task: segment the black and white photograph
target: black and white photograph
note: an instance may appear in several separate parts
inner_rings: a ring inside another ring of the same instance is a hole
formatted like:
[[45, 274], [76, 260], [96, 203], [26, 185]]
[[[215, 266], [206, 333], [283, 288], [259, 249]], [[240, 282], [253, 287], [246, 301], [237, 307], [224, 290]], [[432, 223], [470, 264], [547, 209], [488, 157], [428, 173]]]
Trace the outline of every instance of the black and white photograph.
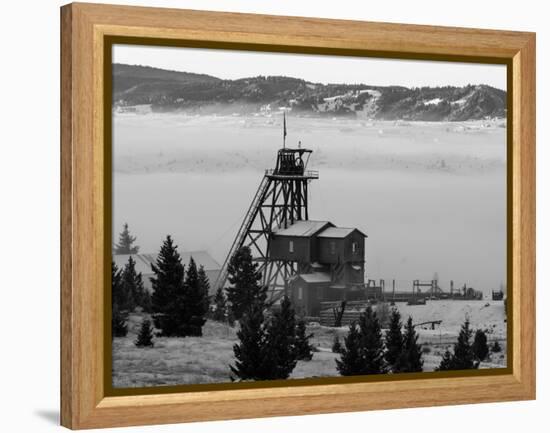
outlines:
[[4, 401], [0, 431], [42, 433], [79, 430], [139, 433], [341, 433], [394, 433], [517, 433], [548, 420], [550, 401], [550, 313], [550, 265], [550, 144], [550, 29], [544, 1], [507, 2], [468, 0], [453, 2], [391, 0], [387, 2], [279, 0], [32, 0], [3, 3], [2, 178], [3, 350], [0, 363]]
[[168, 386], [507, 368], [507, 65], [493, 64], [127, 45], [118, 44], [112, 51], [112, 259], [111, 280], [112, 320], [112, 387], [121, 389]]

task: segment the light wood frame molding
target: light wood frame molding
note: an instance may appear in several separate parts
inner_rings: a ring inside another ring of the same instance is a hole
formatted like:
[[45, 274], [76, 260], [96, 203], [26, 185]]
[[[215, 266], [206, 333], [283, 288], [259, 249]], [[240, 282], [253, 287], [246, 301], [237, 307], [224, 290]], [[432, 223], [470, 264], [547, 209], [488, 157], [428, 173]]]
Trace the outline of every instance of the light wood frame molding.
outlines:
[[[61, 416], [61, 424], [73, 429], [352, 411], [531, 399], [535, 398], [535, 33], [349, 21], [76, 3], [61, 7]], [[511, 369], [507, 374], [443, 377], [429, 375], [424, 378], [320, 385], [288, 386], [124, 396], [107, 396], [104, 382], [104, 344], [105, 204], [104, 195], [106, 162], [104, 156], [104, 43], [107, 36], [136, 37], [178, 42], [245, 44], [260, 49], [322, 53], [352, 52], [356, 55], [471, 61], [489, 59], [508, 65], [509, 89], [509, 181], [509, 271], [508, 288], [511, 311]]]

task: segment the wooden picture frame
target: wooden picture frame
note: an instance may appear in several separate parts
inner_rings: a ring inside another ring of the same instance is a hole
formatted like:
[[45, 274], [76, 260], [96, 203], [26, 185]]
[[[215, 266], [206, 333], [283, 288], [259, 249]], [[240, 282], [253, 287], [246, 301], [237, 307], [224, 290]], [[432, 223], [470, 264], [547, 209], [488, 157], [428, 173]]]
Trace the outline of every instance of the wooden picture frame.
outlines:
[[[61, 425], [74, 429], [260, 417], [534, 399], [535, 395], [535, 37], [533, 33], [257, 15], [75, 3], [61, 7], [61, 415]], [[508, 255], [509, 307], [512, 312], [509, 322], [509, 368], [496, 374], [431, 374], [421, 377], [404, 375], [397, 380], [349, 380], [323, 383], [232, 388], [149, 394], [111, 395], [105, 380], [106, 356], [111, 341], [105, 342], [105, 320], [109, 304], [103, 291], [111, 243], [106, 243], [107, 182], [111, 164], [105, 157], [106, 122], [110, 121], [103, 109], [110, 94], [103, 77], [109, 38], [140, 38], [162, 45], [233, 48], [252, 50], [475, 62], [486, 61], [508, 65], [509, 92], [508, 117], [508, 207]]]

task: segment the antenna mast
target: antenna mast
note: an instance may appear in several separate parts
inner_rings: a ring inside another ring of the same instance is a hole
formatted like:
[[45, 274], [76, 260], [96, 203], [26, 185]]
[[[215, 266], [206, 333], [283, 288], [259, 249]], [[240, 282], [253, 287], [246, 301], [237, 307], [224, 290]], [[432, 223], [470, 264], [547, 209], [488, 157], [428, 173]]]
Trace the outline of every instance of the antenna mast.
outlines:
[[286, 110], [284, 110], [283, 113], [283, 150], [286, 146], [286, 138], [287, 134], [286, 123]]

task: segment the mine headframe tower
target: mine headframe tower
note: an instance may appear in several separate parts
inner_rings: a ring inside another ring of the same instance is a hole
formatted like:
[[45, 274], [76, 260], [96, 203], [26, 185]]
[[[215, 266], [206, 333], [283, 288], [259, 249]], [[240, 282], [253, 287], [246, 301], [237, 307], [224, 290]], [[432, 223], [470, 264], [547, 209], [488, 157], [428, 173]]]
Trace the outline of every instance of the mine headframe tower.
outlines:
[[270, 257], [270, 241], [274, 232], [280, 228], [285, 228], [297, 221], [308, 219], [308, 184], [313, 179], [318, 179], [318, 171], [307, 170], [307, 163], [313, 150], [300, 148], [283, 148], [278, 150], [275, 169], [267, 169], [227, 255], [216, 283], [216, 287], [225, 287], [228, 276], [228, 264], [232, 257], [241, 247], [246, 246], [250, 247], [254, 261], [260, 264], [259, 269], [262, 274], [262, 284], [268, 287], [269, 299], [274, 302], [287, 291], [290, 280], [298, 271], [297, 264], [289, 261], [275, 260]]

